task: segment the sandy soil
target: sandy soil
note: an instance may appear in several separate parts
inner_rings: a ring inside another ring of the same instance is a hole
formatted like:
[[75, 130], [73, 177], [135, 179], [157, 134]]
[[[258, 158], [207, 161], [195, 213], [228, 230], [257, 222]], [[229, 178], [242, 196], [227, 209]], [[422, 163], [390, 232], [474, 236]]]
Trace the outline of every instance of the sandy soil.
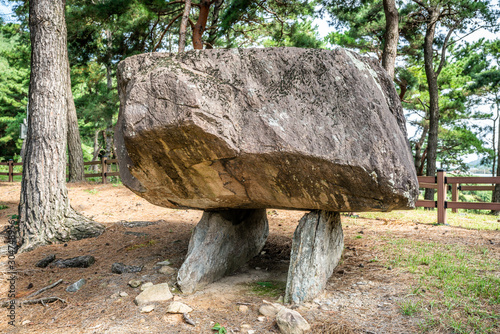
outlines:
[[[122, 186], [94, 184], [68, 185], [72, 207], [106, 226], [106, 232], [98, 238], [45, 246], [31, 252], [15, 255], [18, 278], [16, 282], [17, 295], [20, 299], [62, 278], [64, 283], [43, 293], [39, 297], [55, 296], [64, 299], [66, 303], [57, 302], [46, 305], [28, 305], [16, 310], [16, 327], [8, 326], [7, 310], [1, 311], [0, 333], [215, 333], [209, 329], [217, 322], [225, 326], [229, 333], [247, 333], [249, 329], [259, 333], [280, 333], [273, 319], [258, 321], [258, 309], [264, 299], [271, 300], [276, 297], [258, 295], [251, 289], [255, 282], [286, 280], [292, 236], [298, 221], [304, 213], [296, 211], [268, 210], [270, 235], [262, 253], [233, 275], [225, 278], [192, 295], [183, 295], [175, 289], [174, 294], [195, 310], [190, 315], [197, 325], [193, 327], [183, 322], [182, 317], [165, 313], [167, 303], [159, 304], [153, 312], [144, 315], [133, 302], [139, 291], [128, 286], [127, 282], [133, 278], [156, 283], [168, 282], [175, 287], [175, 275], [159, 274], [155, 266], [157, 262], [168, 259], [177, 270], [180, 266], [186, 253], [191, 232], [201, 216], [201, 211], [165, 209], [155, 206], [140, 198]], [[412, 286], [416, 284], [410, 275], [403, 270], [389, 269], [383, 264], [384, 255], [378, 251], [387, 238], [411, 238], [421, 240], [484, 246], [491, 250], [492, 256], [499, 256], [500, 233], [496, 231], [473, 231], [445, 226], [422, 225], [412, 221], [367, 220], [343, 217], [346, 248], [341, 262], [330, 279], [326, 291], [312, 302], [294, 306], [313, 325], [313, 333], [417, 333], [419, 319], [403, 316], [399, 311], [399, 303], [406, 298]], [[93, 255], [97, 262], [89, 268], [38, 268], [33, 265], [48, 254], [56, 254], [57, 258], [67, 258], [83, 255]], [[0, 211], [0, 230], [8, 224], [8, 216], [16, 214], [21, 184], [0, 182], [0, 204], [9, 207]], [[110, 266], [115, 262], [145, 266], [141, 273], [119, 275], [111, 273]], [[7, 300], [7, 256], [1, 256], [2, 278], [0, 284], [0, 299]], [[88, 283], [77, 293], [65, 292], [66, 286], [84, 277]], [[149, 226], [129, 228], [123, 225], [124, 221], [149, 221], [155, 223]], [[238, 307], [243, 303], [249, 307], [248, 312], [241, 312]], [[121, 292], [127, 292], [127, 297], [116, 296]]]

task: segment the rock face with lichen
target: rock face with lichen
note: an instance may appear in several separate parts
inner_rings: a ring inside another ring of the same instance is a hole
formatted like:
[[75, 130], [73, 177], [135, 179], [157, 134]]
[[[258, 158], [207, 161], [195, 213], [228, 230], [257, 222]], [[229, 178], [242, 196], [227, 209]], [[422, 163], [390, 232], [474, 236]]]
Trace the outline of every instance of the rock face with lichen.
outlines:
[[312, 209], [331, 211], [384, 211], [414, 208], [418, 185], [408, 144], [402, 108], [392, 82], [375, 60], [341, 49], [331, 51], [290, 48], [268, 48], [270, 49], [197, 50], [177, 55], [158, 53], [137, 55], [122, 61], [118, 67], [118, 81], [121, 106], [115, 138], [122, 182], [136, 193], [154, 204], [170, 208], [223, 209], [259, 209], [263, 208]]

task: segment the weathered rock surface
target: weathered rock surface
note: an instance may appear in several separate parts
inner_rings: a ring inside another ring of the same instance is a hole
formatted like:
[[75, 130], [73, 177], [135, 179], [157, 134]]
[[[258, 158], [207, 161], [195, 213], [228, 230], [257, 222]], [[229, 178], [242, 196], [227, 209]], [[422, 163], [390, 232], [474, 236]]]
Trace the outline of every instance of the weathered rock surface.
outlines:
[[82, 286], [86, 284], [86, 280], [82, 278], [82, 279], [79, 280], [73, 283], [67, 287], [66, 291], [69, 292], [75, 292], [81, 289]]
[[86, 268], [90, 267], [94, 262], [95, 264], [95, 257], [88, 255], [66, 259], [61, 259], [54, 261], [51, 265], [51, 266], [61, 268]]
[[254, 210], [232, 210], [205, 212], [193, 232], [189, 245], [186, 259], [178, 272], [177, 281], [182, 292], [190, 293], [205, 285], [213, 282], [234, 271], [260, 252], [266, 241], [269, 231], [267, 218], [265, 209], [258, 209]]
[[192, 312], [193, 309], [187, 305], [183, 303], [176, 301], [172, 301], [168, 306], [166, 310], [166, 313], [181, 314], [188, 313]]
[[173, 298], [172, 294], [167, 283], [163, 283], [155, 285], [149, 287], [139, 294], [135, 299], [136, 304], [140, 306], [145, 305], [151, 303], [165, 301], [169, 300]]
[[296, 311], [284, 307], [279, 310], [276, 316], [276, 321], [281, 333], [284, 334], [301, 334], [309, 332], [311, 328], [309, 324], [301, 315], [301, 314]]
[[314, 50], [291, 48], [268, 48], [270, 49], [197, 50], [175, 55], [157, 53], [132, 56], [118, 65], [118, 82], [121, 105], [115, 140], [122, 182], [137, 194], [157, 205], [174, 208], [185, 207], [208, 210], [224, 208], [253, 209], [261, 208], [316, 209], [331, 211], [384, 211], [413, 208], [418, 192], [418, 185], [406, 136], [405, 122], [399, 98], [391, 80], [376, 61], [346, 50]]
[[143, 266], [138, 266], [126, 265], [122, 263], [113, 263], [111, 267], [111, 271], [114, 273], [118, 274], [129, 273], [141, 272], [143, 268]]
[[292, 248], [285, 295], [285, 302], [290, 302], [299, 303], [307, 300], [311, 300], [325, 288], [328, 279], [332, 274], [340, 259], [344, 248], [344, 241], [340, 215], [339, 213], [320, 211], [312, 211], [302, 217], [295, 231], [292, 243]]
[[38, 261], [35, 265], [36, 267], [45, 268], [56, 259], [56, 255], [55, 254], [51, 254]]

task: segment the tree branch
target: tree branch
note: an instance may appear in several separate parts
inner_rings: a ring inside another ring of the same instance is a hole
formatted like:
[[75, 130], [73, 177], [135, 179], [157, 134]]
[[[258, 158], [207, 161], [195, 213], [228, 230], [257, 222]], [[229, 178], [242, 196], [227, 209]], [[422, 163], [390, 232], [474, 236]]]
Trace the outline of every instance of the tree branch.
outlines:
[[445, 64], [446, 56], [446, 50], [448, 46], [448, 42], [452, 34], [461, 22], [462, 21], [457, 21], [453, 27], [451, 27], [443, 43], [441, 54], [441, 59], [438, 68], [435, 73], [436, 77], [439, 76], [439, 75]]
[[167, 26], [160, 37], [160, 38], [156, 45], [153, 49], [152, 52], [155, 52], [160, 45], [166, 33], [170, 28], [176, 20], [182, 16], [182, 13], [181, 13], [175, 17]]

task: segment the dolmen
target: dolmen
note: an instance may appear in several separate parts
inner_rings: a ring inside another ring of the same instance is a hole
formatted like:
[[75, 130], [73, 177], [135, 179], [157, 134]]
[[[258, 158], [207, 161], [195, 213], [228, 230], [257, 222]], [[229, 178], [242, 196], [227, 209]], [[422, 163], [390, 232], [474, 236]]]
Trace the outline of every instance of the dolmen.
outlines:
[[115, 133], [115, 143], [122, 182], [135, 193], [156, 205], [169, 208], [186, 208], [204, 210], [204, 214], [192, 234], [186, 258], [178, 273], [178, 285], [183, 292], [190, 293], [233, 272], [261, 251], [268, 235], [267, 208], [310, 211], [300, 221], [293, 238], [285, 301], [295, 303], [310, 300], [323, 290], [340, 259], [344, 243], [339, 212], [384, 211], [414, 208], [418, 191], [417, 177], [413, 166], [401, 104], [391, 79], [376, 61], [344, 49], [322, 50], [291, 48], [246, 49], [196, 50], [178, 54], [159, 53], [143, 54], [124, 59], [118, 66], [118, 85], [120, 100], [120, 112]]

